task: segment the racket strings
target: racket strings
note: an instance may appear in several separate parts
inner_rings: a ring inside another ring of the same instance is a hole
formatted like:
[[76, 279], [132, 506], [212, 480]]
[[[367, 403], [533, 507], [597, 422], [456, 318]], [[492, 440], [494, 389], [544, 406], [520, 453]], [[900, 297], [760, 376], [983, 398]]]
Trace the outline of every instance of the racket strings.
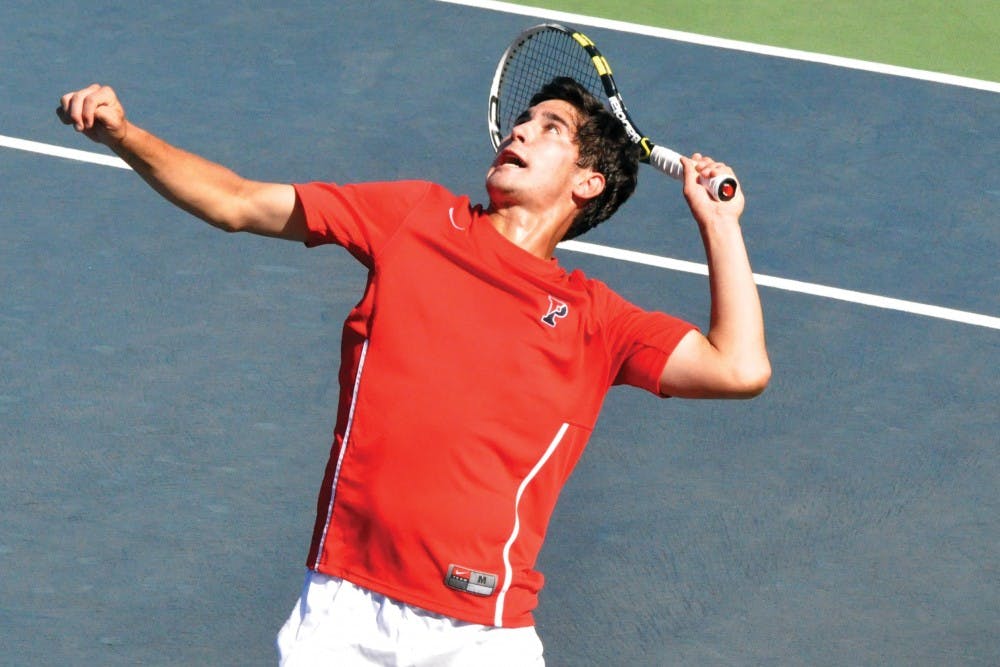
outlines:
[[556, 77], [571, 77], [600, 99], [606, 99], [604, 88], [599, 75], [588, 53], [568, 34], [551, 30], [533, 34], [512, 51], [505, 66], [499, 93], [501, 104], [499, 111], [499, 126], [503, 136], [507, 136], [522, 113], [529, 108], [531, 99], [546, 84]]

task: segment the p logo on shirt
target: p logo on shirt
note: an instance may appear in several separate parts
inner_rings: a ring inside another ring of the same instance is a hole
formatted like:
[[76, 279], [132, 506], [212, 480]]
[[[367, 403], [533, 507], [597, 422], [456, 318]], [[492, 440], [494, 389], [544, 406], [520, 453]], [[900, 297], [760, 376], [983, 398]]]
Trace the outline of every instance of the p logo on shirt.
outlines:
[[554, 328], [557, 324], [557, 320], [564, 318], [568, 315], [569, 309], [567, 304], [549, 295], [548, 298], [549, 303], [548, 310], [540, 320], [550, 327]]

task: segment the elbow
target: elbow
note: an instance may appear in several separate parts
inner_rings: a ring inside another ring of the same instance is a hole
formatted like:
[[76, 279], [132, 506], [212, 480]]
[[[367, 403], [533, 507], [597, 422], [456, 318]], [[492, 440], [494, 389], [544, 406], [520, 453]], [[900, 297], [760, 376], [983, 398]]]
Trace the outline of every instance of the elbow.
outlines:
[[243, 231], [247, 228], [238, 221], [234, 220], [223, 219], [223, 220], [212, 221], [212, 224], [221, 230], [227, 233], [234, 233]]
[[190, 214], [213, 227], [228, 233], [243, 231], [246, 226], [239, 215], [236, 215], [233, 211], [220, 207], [206, 207], [202, 206], [188, 205], [182, 202], [176, 202], [178, 206]]
[[761, 363], [741, 369], [735, 380], [736, 390], [736, 396], [739, 398], [749, 399], [761, 395], [767, 387], [770, 381], [772, 373], [770, 363], [766, 359]]
[[249, 225], [244, 216], [241, 216], [232, 211], [217, 210], [213, 211], [195, 212], [201, 219], [216, 228], [227, 233], [234, 233], [248, 230]]
[[257, 213], [257, 206], [248, 192], [243, 189], [206, 203], [194, 212], [211, 225], [225, 232], [230, 233], [252, 231]]

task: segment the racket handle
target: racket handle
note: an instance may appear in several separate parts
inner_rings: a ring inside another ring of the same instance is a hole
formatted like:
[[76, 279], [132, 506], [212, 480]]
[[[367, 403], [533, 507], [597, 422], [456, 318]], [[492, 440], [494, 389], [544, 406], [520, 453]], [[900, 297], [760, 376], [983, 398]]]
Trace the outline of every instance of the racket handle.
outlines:
[[662, 172], [675, 179], [683, 181], [684, 169], [678, 153], [662, 146], [654, 145], [648, 159], [650, 164]]
[[[651, 165], [669, 176], [678, 180], [683, 180], [684, 169], [680, 159], [680, 154], [667, 148], [656, 145], [652, 149], [648, 159]], [[709, 179], [699, 177], [698, 182], [704, 186], [716, 201], [729, 201], [735, 196], [738, 189], [738, 182], [734, 177], [727, 175], [722, 175]]]

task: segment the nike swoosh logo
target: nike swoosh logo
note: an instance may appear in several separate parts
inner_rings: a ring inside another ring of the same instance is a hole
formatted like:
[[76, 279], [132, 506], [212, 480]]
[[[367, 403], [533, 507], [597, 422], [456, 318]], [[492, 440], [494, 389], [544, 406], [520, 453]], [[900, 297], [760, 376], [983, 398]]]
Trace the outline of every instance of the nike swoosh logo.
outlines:
[[451, 224], [456, 230], [463, 231], [467, 228], [460, 226], [455, 222], [454, 215], [454, 207], [450, 207], [448, 213], [449, 219]]

